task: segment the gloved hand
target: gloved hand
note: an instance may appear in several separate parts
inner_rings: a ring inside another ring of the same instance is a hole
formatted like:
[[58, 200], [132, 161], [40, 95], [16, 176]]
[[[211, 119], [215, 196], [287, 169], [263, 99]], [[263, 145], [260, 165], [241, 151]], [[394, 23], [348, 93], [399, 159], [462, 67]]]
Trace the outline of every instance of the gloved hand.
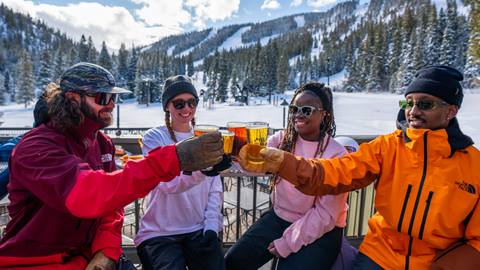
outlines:
[[102, 251], [98, 251], [93, 258], [89, 263], [85, 269], [86, 270], [114, 270], [115, 268], [115, 261], [105, 256]]
[[260, 150], [259, 155], [263, 160], [263, 163], [257, 164], [259, 163], [253, 164], [248, 162], [247, 158], [248, 152], [248, 147], [251, 146], [247, 144], [240, 149], [238, 161], [242, 168], [248, 171], [258, 173], [265, 173], [269, 172], [274, 174], [278, 172], [282, 163], [284, 159], [284, 151], [276, 148], [267, 147]]
[[214, 250], [219, 244], [219, 241], [218, 236], [216, 232], [212, 230], [206, 230], [204, 233], [203, 237], [200, 241], [200, 245], [202, 250], [205, 252], [210, 252]]
[[219, 175], [220, 172], [225, 170], [231, 167], [232, 164], [231, 163], [232, 161], [230, 157], [225, 154], [224, 154], [221, 162], [213, 166], [214, 167], [210, 170], [203, 170], [201, 171], [204, 175], [209, 176], [215, 176]]
[[181, 170], [186, 171], [194, 171], [204, 169], [213, 166], [222, 160], [223, 150], [223, 144], [221, 134], [218, 132], [214, 132], [210, 133], [207, 133], [197, 137], [192, 137], [177, 143], [176, 146], [176, 150], [180, 163]]

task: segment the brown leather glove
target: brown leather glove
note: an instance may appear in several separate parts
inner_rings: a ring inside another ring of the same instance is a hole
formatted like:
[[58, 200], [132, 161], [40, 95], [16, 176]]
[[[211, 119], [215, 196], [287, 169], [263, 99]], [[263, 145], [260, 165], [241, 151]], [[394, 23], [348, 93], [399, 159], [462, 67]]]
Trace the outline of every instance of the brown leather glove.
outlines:
[[89, 263], [85, 269], [86, 270], [114, 270], [115, 268], [115, 261], [105, 256], [102, 251], [98, 251], [93, 258]]
[[223, 149], [222, 135], [218, 132], [213, 132], [204, 134], [198, 137], [192, 137], [177, 143], [176, 148], [177, 155], [180, 161], [180, 166], [182, 171], [195, 171], [205, 169], [213, 166], [221, 161], [224, 152]]
[[255, 163], [255, 164], [248, 162], [247, 156], [248, 154], [248, 148], [251, 146], [247, 144], [240, 149], [238, 161], [242, 168], [248, 171], [258, 173], [265, 173], [269, 172], [274, 174], [277, 173], [284, 159], [284, 151], [276, 148], [272, 148], [268, 147], [262, 149], [259, 153], [264, 162], [262, 163]]

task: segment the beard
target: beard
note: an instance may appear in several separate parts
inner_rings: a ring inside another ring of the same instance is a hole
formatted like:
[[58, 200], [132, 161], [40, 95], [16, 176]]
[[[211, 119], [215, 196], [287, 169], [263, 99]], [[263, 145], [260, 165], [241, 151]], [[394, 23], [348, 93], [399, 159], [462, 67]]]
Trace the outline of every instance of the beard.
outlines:
[[104, 128], [110, 126], [113, 120], [112, 110], [106, 108], [99, 110], [97, 114], [96, 115], [94, 109], [87, 104], [83, 98], [82, 98], [81, 102], [80, 109], [84, 116], [92, 120], [97, 123], [102, 127], [99, 128]]

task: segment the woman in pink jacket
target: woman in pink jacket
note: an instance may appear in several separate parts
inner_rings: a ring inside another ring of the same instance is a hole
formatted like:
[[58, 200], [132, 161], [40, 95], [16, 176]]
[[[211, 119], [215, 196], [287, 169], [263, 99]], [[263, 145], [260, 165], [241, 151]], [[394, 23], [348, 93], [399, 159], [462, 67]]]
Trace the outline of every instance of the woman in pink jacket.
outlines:
[[[274, 188], [271, 198], [273, 203], [273, 209], [264, 214], [258, 221], [249, 228], [246, 232], [226, 254], [226, 263], [227, 269], [257, 269], [274, 257], [279, 257], [277, 269], [300, 269], [304, 270], [313, 269], [329, 269], [333, 265], [341, 247], [343, 227], [345, 226], [347, 206], [346, 202], [347, 194], [321, 196], [309, 196], [297, 191], [293, 185], [279, 177], [275, 177]], [[332, 138], [335, 132], [335, 125], [333, 113], [332, 95], [330, 89], [319, 83], [308, 83], [298, 88], [289, 107], [289, 120], [287, 128], [283, 131], [278, 132], [269, 138], [268, 146], [282, 149], [304, 157], [330, 158], [344, 155], [347, 151]]]

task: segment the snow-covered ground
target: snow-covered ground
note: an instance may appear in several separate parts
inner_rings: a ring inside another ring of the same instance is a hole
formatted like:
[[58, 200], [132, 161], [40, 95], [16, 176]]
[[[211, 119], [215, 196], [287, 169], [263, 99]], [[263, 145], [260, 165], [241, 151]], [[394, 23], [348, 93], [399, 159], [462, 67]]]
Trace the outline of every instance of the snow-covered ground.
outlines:
[[[395, 129], [395, 121], [398, 110], [398, 100], [404, 97], [400, 95], [384, 94], [350, 93], [334, 93], [334, 110], [337, 127], [337, 135], [375, 135], [389, 133]], [[213, 109], [208, 109], [200, 104], [197, 113], [197, 123], [210, 124], [225, 126], [228, 121], [263, 121], [268, 122], [272, 128], [282, 128], [283, 123], [283, 107], [270, 105], [265, 100], [252, 98], [250, 106], [229, 106], [229, 104], [214, 104]], [[161, 104], [139, 105], [132, 99], [120, 105], [120, 127], [151, 127], [164, 124], [164, 115]], [[460, 126], [465, 134], [470, 135], [478, 146], [480, 142], [480, 103], [480, 90], [473, 93], [466, 93], [463, 105], [458, 115]], [[13, 104], [6, 106], [0, 107], [0, 112], [4, 113], [0, 120], [4, 122], [2, 127], [22, 127], [31, 126], [33, 121], [32, 108], [24, 109], [23, 105]], [[292, 92], [288, 92], [284, 97], [290, 102]]]
[[244, 46], [244, 45], [241, 38], [242, 34], [251, 29], [251, 26], [246, 26], [241, 28], [231, 36], [224, 41], [220, 47], [219, 45], [218, 51], [228, 51], [232, 49], [234, 50], [239, 48], [240, 47]]

